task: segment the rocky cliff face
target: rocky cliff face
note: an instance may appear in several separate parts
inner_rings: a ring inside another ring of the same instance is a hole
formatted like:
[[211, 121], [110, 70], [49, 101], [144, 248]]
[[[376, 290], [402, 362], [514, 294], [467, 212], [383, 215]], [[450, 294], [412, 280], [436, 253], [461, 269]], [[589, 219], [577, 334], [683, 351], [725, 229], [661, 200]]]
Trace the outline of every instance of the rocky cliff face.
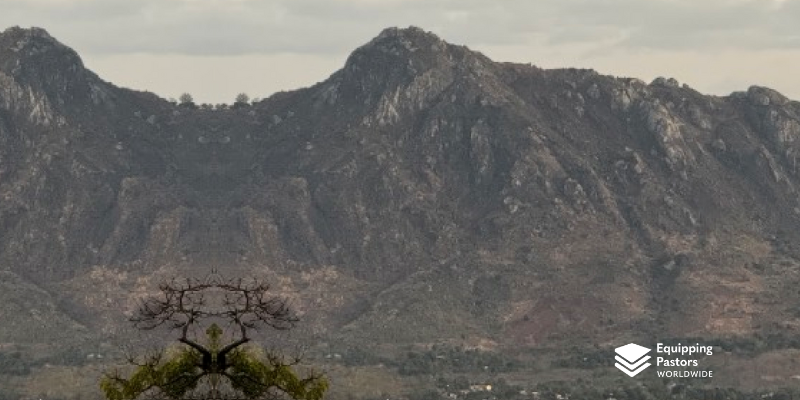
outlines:
[[[126, 310], [166, 275], [200, 273], [214, 267], [226, 273], [265, 276], [305, 314], [310, 334], [324, 341], [398, 343], [452, 341], [486, 345], [543, 346], [579, 339], [599, 344], [621, 336], [727, 336], [791, 330], [797, 328], [798, 230], [800, 223], [797, 158], [800, 154], [800, 104], [760, 86], [725, 97], [706, 96], [670, 78], [650, 82], [601, 75], [591, 70], [544, 70], [528, 65], [497, 63], [464, 47], [453, 45], [417, 28], [387, 30], [352, 54], [343, 68], [313, 87], [276, 95], [251, 106], [217, 111], [175, 106], [151, 94], [117, 88], [84, 69], [79, 56], [41, 30], [12, 28], [0, 34], [0, 261], [9, 285], [22, 288], [15, 299], [44, 298], [36, 313], [47, 313], [42, 329], [65, 335], [117, 334]], [[19, 330], [39, 329], [34, 321], [17, 317]], [[4, 319], [20, 311], [1, 308]], [[0, 340], [24, 340], [15, 334]]]

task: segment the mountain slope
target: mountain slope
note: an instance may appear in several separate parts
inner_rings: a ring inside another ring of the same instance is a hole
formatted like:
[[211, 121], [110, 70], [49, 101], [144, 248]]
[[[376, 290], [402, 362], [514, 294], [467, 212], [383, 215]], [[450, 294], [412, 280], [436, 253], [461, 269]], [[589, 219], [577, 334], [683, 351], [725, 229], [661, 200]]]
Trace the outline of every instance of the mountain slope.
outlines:
[[450, 342], [491, 346], [559, 346], [569, 342], [606, 344], [623, 337], [747, 336], [796, 330], [799, 203], [797, 165], [800, 105], [769, 89], [755, 86], [726, 97], [705, 96], [668, 78], [647, 83], [602, 75], [590, 70], [544, 70], [531, 66], [496, 62], [416, 28], [388, 29], [353, 53], [340, 71], [313, 87], [275, 95], [252, 106], [213, 110], [176, 106], [152, 95], [115, 87], [86, 70], [76, 54], [39, 29], [12, 28], [0, 34], [0, 255], [4, 271], [46, 291], [74, 327], [112, 336], [126, 330], [124, 312], [169, 274], [201, 274], [213, 267], [230, 274], [266, 276], [304, 312], [309, 335], [324, 343], [369, 344]]

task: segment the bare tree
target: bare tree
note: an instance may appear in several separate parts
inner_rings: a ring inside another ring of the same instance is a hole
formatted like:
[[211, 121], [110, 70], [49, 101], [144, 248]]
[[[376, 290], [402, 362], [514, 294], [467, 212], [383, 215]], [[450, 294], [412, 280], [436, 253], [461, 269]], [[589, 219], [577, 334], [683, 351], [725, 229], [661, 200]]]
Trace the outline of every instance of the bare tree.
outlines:
[[[214, 273], [202, 280], [193, 279], [173, 280], [160, 286], [161, 295], [145, 300], [131, 320], [137, 328], [148, 331], [163, 327], [179, 333], [177, 340], [181, 345], [173, 354], [161, 351], [142, 357], [128, 357], [128, 361], [137, 368], [129, 378], [124, 378], [118, 371], [106, 375], [100, 385], [109, 400], [122, 400], [144, 398], [179, 399], [265, 399], [288, 398], [302, 400], [320, 400], [328, 387], [327, 379], [313, 371], [301, 378], [295, 370], [300, 361], [299, 357], [289, 360], [279, 355], [268, 353], [261, 355], [263, 349], [246, 346], [251, 340], [251, 333], [265, 327], [277, 330], [290, 330], [298, 320], [283, 299], [269, 294], [269, 285], [257, 280], [225, 279]], [[202, 340], [197, 331], [207, 325]], [[224, 331], [220, 325], [228, 326]]]

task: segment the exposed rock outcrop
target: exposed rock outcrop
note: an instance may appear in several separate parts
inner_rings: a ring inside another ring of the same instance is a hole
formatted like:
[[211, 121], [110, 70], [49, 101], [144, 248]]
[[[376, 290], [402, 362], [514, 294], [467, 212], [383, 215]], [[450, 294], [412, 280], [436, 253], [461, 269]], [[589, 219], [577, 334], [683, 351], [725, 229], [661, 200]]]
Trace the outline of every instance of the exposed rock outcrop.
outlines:
[[[103, 331], [111, 332], [115, 313], [167, 272], [199, 273], [213, 267], [233, 273], [267, 275], [314, 323], [313, 334], [322, 341], [355, 340], [426, 342], [460, 338], [460, 328], [502, 344], [539, 345], [585, 333], [599, 342], [631, 329], [674, 335], [751, 335], [797, 317], [788, 305], [796, 300], [796, 275], [785, 275], [775, 260], [797, 266], [800, 207], [797, 200], [800, 108], [776, 92], [758, 87], [724, 98], [704, 96], [668, 78], [645, 82], [600, 75], [591, 70], [543, 70], [532, 66], [497, 63], [464, 47], [452, 45], [417, 28], [387, 30], [352, 54], [342, 69], [314, 87], [275, 95], [250, 106], [212, 110], [177, 107], [153, 95], [117, 88], [85, 70], [77, 55], [41, 30], [12, 28], [0, 34], [0, 256], [4, 273], [47, 291], [61, 303], [64, 320], [53, 327], [78, 330], [92, 325], [91, 312], [104, 314]], [[717, 305], [744, 292], [740, 320], [699, 310], [701, 297]], [[753, 274], [764, 284], [758, 287], [730, 282], [731, 274]], [[480, 302], [490, 282], [504, 295]], [[81, 294], [101, 281], [120, 289]], [[769, 307], [756, 299], [767, 294], [787, 300]], [[601, 316], [625, 315], [625, 326]], [[681, 255], [680, 267], [666, 262]], [[131, 296], [104, 295], [128, 290]]]

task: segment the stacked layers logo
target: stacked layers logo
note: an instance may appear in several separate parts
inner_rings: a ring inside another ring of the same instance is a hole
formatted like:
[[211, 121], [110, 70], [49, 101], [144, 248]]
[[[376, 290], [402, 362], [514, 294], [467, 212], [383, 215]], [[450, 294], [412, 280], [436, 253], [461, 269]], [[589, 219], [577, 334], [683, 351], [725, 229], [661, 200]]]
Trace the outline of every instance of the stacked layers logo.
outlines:
[[616, 362], [614, 366], [632, 378], [651, 365], [650, 363], [645, 363], [652, 357], [648, 356], [644, 356], [651, 350], [647, 348], [633, 343], [632, 343], [619, 347], [615, 349], [616, 354], [615, 358]]

